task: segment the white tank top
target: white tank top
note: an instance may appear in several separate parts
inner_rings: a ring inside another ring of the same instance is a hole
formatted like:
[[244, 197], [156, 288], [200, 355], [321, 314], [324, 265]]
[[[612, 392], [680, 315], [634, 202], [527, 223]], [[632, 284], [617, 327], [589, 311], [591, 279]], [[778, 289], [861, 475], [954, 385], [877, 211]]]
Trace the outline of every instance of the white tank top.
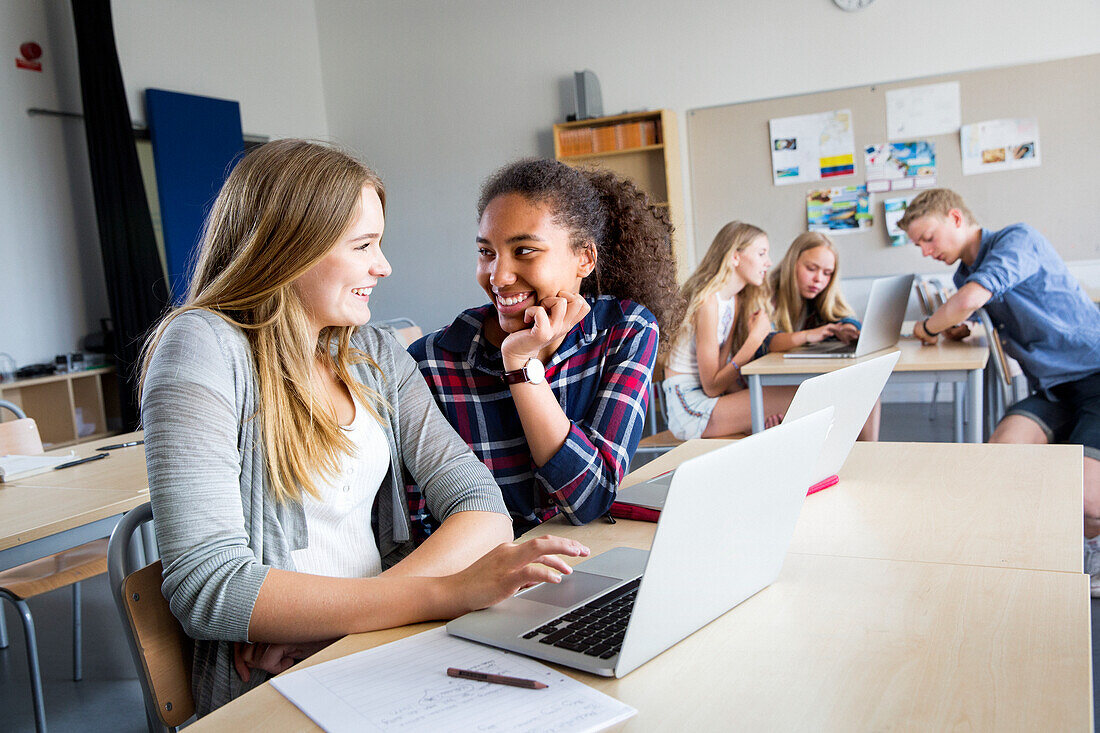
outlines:
[[371, 525], [372, 510], [376, 495], [390, 465], [390, 455], [387, 440], [379, 424], [363, 405], [354, 401], [355, 415], [351, 424], [343, 428], [355, 447], [355, 453], [343, 457], [337, 475], [323, 477], [320, 486], [321, 500], [303, 495], [303, 506], [307, 527], [308, 547], [290, 552], [298, 572], [335, 577], [372, 577], [381, 573], [381, 559]]
[[[698, 375], [698, 367], [694, 324], [686, 324], [687, 328], [680, 334], [667, 362], [667, 368], [681, 373]], [[734, 322], [736, 294], [725, 300], [718, 296], [717, 301], [718, 318], [716, 335], [719, 346], [728, 338]]]

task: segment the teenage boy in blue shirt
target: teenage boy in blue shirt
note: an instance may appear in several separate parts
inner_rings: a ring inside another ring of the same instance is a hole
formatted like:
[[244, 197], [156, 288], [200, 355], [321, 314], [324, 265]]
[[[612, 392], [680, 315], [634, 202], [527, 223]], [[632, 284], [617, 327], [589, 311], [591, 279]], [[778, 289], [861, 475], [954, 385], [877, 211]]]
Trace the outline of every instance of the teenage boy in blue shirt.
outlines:
[[928, 318], [914, 325], [914, 335], [927, 344], [935, 344], [939, 334], [964, 321], [979, 308], [985, 309], [1001, 336], [1006, 352], [1019, 362], [1034, 394], [1011, 406], [989, 440], [994, 443], [1064, 443], [1084, 445], [1084, 570], [1091, 575], [1091, 595], [1100, 598], [1100, 310], [1092, 303], [1045, 236], [1026, 224], [1014, 224], [994, 232], [980, 227], [958, 193], [945, 189], [931, 189], [915, 197], [898, 223], [925, 255], [950, 265], [959, 263], [953, 279], [958, 291]]

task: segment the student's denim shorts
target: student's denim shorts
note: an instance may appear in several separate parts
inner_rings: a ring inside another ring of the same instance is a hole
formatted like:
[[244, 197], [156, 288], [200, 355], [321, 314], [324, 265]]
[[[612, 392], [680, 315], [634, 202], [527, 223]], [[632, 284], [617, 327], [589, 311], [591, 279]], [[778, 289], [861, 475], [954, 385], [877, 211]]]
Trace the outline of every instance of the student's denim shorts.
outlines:
[[678, 440], [686, 440], [700, 438], [718, 401], [718, 397], [710, 397], [705, 394], [697, 377], [685, 374], [667, 377], [661, 382], [667, 408], [668, 428]]
[[1056, 385], [1048, 390], [1049, 396], [1039, 393], [1030, 396], [1014, 404], [1007, 410], [1006, 415], [1020, 415], [1038, 423], [1050, 443], [1075, 444], [1084, 446], [1084, 456], [1100, 460], [1100, 372], [1076, 380]]

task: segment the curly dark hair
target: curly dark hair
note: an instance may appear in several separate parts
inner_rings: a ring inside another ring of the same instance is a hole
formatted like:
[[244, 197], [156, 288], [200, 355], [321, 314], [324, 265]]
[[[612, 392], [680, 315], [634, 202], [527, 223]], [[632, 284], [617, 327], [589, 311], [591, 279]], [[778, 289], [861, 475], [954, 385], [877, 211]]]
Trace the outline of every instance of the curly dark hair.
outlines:
[[531, 201], [548, 206], [556, 223], [570, 232], [573, 249], [579, 250], [593, 242], [596, 248], [596, 269], [582, 281], [581, 295], [609, 295], [638, 302], [654, 313], [660, 330], [659, 353], [664, 354], [673, 342], [682, 319], [685, 305], [676, 280], [676, 264], [672, 249], [672, 227], [667, 210], [654, 204], [630, 181], [604, 169], [577, 169], [552, 159], [524, 159], [501, 168], [488, 178], [482, 187], [477, 209], [479, 219], [491, 201], [501, 195], [517, 193]]

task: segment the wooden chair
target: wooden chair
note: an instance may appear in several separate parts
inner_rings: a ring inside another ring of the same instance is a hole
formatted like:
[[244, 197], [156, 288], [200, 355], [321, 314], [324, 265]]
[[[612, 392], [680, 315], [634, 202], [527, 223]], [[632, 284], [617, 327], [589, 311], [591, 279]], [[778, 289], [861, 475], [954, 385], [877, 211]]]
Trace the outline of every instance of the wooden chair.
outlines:
[[990, 350], [989, 367], [991, 371], [987, 372], [987, 391], [988, 403], [986, 409], [986, 432], [991, 434], [1004, 415], [1007, 408], [1020, 399], [1027, 396], [1029, 391], [1019, 364], [1006, 353], [999, 334], [987, 312], [982, 307], [976, 313], [986, 333], [986, 340]]
[[116, 527], [110, 538], [108, 553], [109, 581], [142, 689], [149, 731], [176, 730], [194, 715], [191, 681], [193, 643], [186, 635], [161, 592], [162, 564], [159, 559], [146, 563], [157, 554], [151, 533], [152, 509], [148, 502], [127, 513]]
[[[20, 614], [24, 632], [36, 726], [39, 731], [45, 731], [45, 715], [34, 621], [26, 600], [65, 586], [72, 585], [73, 629], [73, 679], [79, 681], [82, 677], [82, 651], [81, 582], [106, 572], [107, 540], [101, 539], [2, 571], [0, 575], [0, 597], [12, 604]], [[44, 452], [35, 421], [24, 416], [21, 410], [16, 410], [17, 419], [0, 424], [0, 454], [40, 454]], [[7, 628], [0, 608], [0, 648], [8, 648]]]
[[32, 419], [24, 417], [0, 423], [0, 454], [37, 455], [44, 453], [44, 450], [36, 422]]

